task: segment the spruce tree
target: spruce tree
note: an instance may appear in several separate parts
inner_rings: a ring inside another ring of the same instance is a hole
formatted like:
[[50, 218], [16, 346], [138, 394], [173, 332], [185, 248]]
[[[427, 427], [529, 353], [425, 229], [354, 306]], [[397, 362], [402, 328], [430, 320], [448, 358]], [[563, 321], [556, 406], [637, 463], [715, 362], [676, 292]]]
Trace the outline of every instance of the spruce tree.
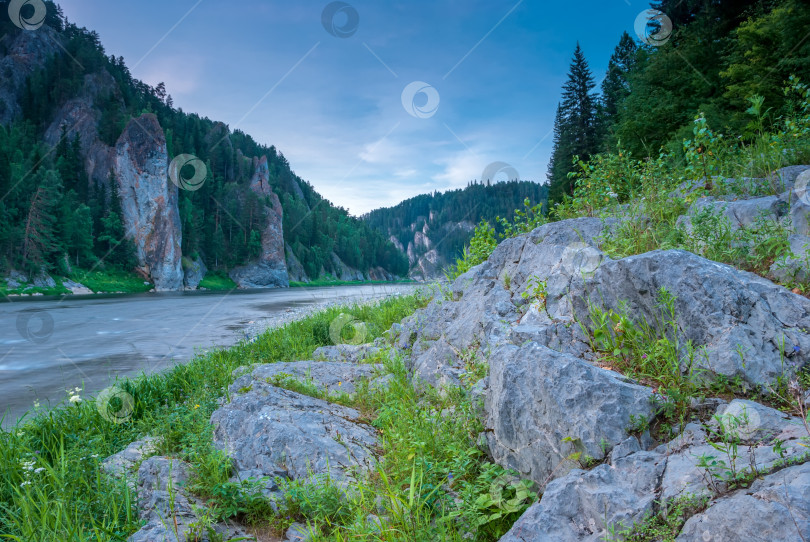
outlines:
[[619, 108], [630, 93], [630, 86], [629, 77], [635, 66], [637, 46], [634, 40], [628, 33], [624, 32], [610, 59], [607, 74], [601, 86], [600, 131], [600, 150], [608, 150], [612, 143], [612, 129], [619, 120]]
[[573, 184], [567, 175], [573, 170], [572, 157], [578, 156], [585, 161], [598, 150], [597, 118], [596, 98], [593, 93], [595, 83], [581, 47], [577, 44], [567, 80], [563, 87], [562, 103], [556, 121], [557, 139], [550, 178], [550, 203], [562, 201], [564, 195], [573, 195]]

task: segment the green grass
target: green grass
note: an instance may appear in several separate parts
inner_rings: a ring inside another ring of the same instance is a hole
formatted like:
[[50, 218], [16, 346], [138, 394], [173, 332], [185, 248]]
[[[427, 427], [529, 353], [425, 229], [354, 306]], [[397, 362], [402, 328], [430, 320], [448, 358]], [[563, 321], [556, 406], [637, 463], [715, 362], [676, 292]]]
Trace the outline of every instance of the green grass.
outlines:
[[[257, 363], [310, 359], [315, 348], [330, 343], [329, 324], [343, 311], [366, 323], [368, 339], [372, 340], [425, 302], [420, 296], [390, 298], [378, 304], [329, 309], [300, 321], [266, 332], [250, 343], [244, 342], [230, 348], [198, 355], [186, 365], [179, 365], [164, 373], [119, 381], [117, 386], [133, 397], [134, 407], [128, 422], [116, 424], [101, 415], [91, 398], [47, 411], [36, 411], [9, 431], [0, 431], [0, 535], [9, 540], [69, 540], [73, 541], [122, 540], [140, 528], [133, 495], [124, 484], [101, 475], [98, 465], [103, 458], [122, 449], [129, 443], [146, 435], [162, 437], [160, 452], [190, 461], [195, 472], [194, 487], [203, 496], [220, 499], [224, 511], [230, 489], [226, 485], [230, 470], [227, 460], [213, 447], [209, 419], [221, 396], [227, 396], [234, 368]], [[113, 413], [122, 406], [113, 402], [109, 407]]]
[[309, 282], [290, 281], [290, 287], [312, 287], [335, 286], [358, 285], [379, 284], [411, 283], [415, 281], [409, 280], [387, 281], [342, 281], [328, 276], [322, 277]]
[[7, 282], [3, 281], [0, 285], [0, 296], [4, 297], [11, 295], [25, 295], [40, 294], [48, 296], [56, 296], [70, 293], [70, 291], [62, 285], [62, 281], [55, 278], [56, 286], [52, 288], [42, 288], [29, 285], [22, 285], [21, 287], [12, 289], [8, 288]]
[[110, 269], [89, 271], [78, 270], [71, 274], [70, 279], [83, 285], [90, 289], [96, 293], [140, 293], [150, 291], [154, 286], [150, 283], [145, 284], [147, 281], [133, 273], [119, 270]]
[[208, 273], [199, 284], [199, 288], [204, 288], [210, 290], [230, 290], [237, 288], [237, 284], [224, 273]]

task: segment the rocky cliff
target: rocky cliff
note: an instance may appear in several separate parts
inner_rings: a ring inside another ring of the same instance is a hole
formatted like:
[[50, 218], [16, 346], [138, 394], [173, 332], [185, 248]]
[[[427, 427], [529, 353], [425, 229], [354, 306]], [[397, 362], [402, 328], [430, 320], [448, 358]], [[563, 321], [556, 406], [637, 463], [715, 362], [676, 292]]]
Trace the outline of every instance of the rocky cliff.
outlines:
[[250, 190], [262, 198], [265, 203], [264, 207], [266, 224], [261, 234], [262, 253], [257, 261], [234, 269], [230, 272], [230, 276], [240, 288], [264, 288], [289, 287], [289, 277], [285, 254], [285, 245], [283, 233], [283, 211], [278, 197], [270, 186], [267, 156], [259, 158], [254, 158], [254, 174], [250, 182]]
[[116, 144], [114, 159], [114, 171], [117, 181], [126, 235], [134, 242], [140, 267], [150, 277], [158, 291], [182, 289], [184, 275], [181, 263], [181, 228], [177, 204], [178, 188], [168, 180], [168, 160], [165, 137], [155, 115], [145, 114], [130, 121]]

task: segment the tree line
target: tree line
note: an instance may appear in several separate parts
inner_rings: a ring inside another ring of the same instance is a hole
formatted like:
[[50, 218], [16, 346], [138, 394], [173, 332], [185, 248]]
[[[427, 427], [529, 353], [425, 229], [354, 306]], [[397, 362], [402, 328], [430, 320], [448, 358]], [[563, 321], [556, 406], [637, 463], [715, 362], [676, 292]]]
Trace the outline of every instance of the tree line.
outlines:
[[[348, 265], [364, 271], [377, 265], [396, 275], [407, 273], [407, 260], [379, 232], [322, 198], [309, 183], [295, 175], [285, 157], [273, 146], [262, 145], [243, 132], [175, 107], [163, 83], [153, 87], [132, 77], [123, 57], [107, 56], [97, 33], [70, 24], [56, 4], [47, 1], [47, 25], [57, 31], [63, 50], [53, 55], [26, 80], [18, 101], [23, 114], [7, 126], [0, 126], [0, 187], [0, 221], [0, 271], [23, 269], [34, 274], [42, 271], [69, 274], [73, 267], [112, 266], [129, 270], [134, 264], [134, 247], [127, 241], [119, 243], [124, 234], [113, 172], [101, 182], [90, 180], [85, 171], [81, 140], [64, 132], [55, 150], [44, 143], [44, 134], [59, 108], [68, 100], [83, 95], [87, 74], [109, 74], [114, 82], [93, 103], [99, 115], [97, 126], [99, 140], [112, 147], [131, 118], [146, 112], [155, 114], [166, 136], [169, 159], [180, 154], [194, 154], [208, 166], [208, 179], [197, 192], [180, 191], [179, 204], [184, 256], [203, 258], [210, 269], [226, 271], [261, 254], [261, 233], [267, 223], [264, 208], [268, 203], [247, 188], [254, 173], [252, 157], [267, 156], [271, 189], [279, 196], [284, 212], [284, 239], [311, 278], [337, 271], [331, 257], [333, 252]], [[6, 35], [5, 45], [21, 31], [5, 18], [0, 24], [0, 35]], [[9, 106], [0, 99], [0, 111]]]
[[664, 13], [673, 23], [673, 31], [668, 41], [660, 46], [647, 45], [624, 32], [610, 59], [608, 69], [599, 91], [582, 48], [577, 43], [555, 118], [553, 151], [548, 169], [551, 202], [556, 203], [573, 194], [573, 179], [568, 175], [576, 169], [575, 157], [586, 162], [598, 153], [627, 152], [639, 158], [657, 157], [662, 151], [679, 159], [683, 157], [683, 140], [691, 137], [694, 117], [698, 111], [704, 112], [708, 123], [717, 130], [753, 138], [756, 129], [747, 113], [750, 96], [764, 96], [769, 122], [776, 122], [789, 103], [781, 88], [792, 74], [806, 81], [810, 78], [810, 40], [805, 39], [810, 23], [810, 5], [799, 0], [741, 0], [733, 2], [720, 2], [709, 0], [663, 0], [650, 6]]

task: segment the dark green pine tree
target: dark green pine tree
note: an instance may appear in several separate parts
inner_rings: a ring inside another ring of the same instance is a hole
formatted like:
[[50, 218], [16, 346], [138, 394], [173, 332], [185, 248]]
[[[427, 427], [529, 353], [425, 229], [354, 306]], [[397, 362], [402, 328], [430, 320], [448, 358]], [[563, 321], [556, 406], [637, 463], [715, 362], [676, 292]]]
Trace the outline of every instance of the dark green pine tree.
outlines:
[[637, 45], [633, 39], [628, 33], [624, 32], [610, 59], [607, 74], [601, 86], [601, 102], [599, 123], [600, 127], [600, 150], [605, 151], [609, 150], [615, 143], [613, 135], [613, 128], [618, 121], [620, 107], [630, 92], [629, 77], [635, 66], [636, 60]]
[[41, 169], [36, 174], [36, 189], [31, 199], [25, 222], [22, 245], [22, 261], [25, 269], [28, 273], [35, 274], [41, 271], [49, 272], [62, 249], [58, 233], [58, 208], [62, 198], [62, 183], [57, 171]]
[[573, 194], [573, 184], [568, 175], [573, 169], [572, 156], [578, 156], [585, 161], [598, 150], [597, 102], [593, 92], [595, 83], [581, 47], [577, 44], [567, 80], [563, 87], [563, 98], [557, 121], [558, 139], [555, 151], [554, 166], [550, 178], [550, 203], [561, 202], [564, 196]]

